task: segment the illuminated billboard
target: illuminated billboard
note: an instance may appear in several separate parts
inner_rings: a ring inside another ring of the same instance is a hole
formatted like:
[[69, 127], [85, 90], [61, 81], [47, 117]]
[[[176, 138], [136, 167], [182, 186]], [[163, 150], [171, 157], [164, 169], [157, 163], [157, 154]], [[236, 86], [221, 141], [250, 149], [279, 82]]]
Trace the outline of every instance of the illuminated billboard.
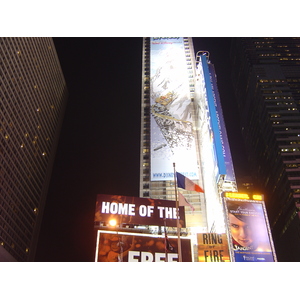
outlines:
[[[207, 224], [209, 232], [213, 227], [216, 232], [221, 233], [225, 231], [224, 222], [224, 218], [222, 204], [220, 200], [220, 196], [216, 182], [218, 182], [220, 175], [216, 154], [214, 138], [214, 132], [212, 129], [210, 113], [207, 96], [206, 87], [207, 84], [211, 85], [210, 80], [208, 84], [204, 78], [203, 66], [200, 60], [197, 66], [196, 72], [195, 91], [195, 102], [197, 126], [200, 138], [199, 141], [199, 148], [201, 155], [201, 166], [203, 178], [203, 185], [205, 192], [205, 196], [207, 200], [205, 206], [206, 210]], [[197, 56], [202, 59], [207, 59], [205, 55]]]
[[[121, 233], [113, 231], [104, 231], [98, 230], [97, 234], [97, 238], [95, 260], [97, 262], [178, 262], [178, 242], [177, 237], [168, 236], [167, 238], [162, 236], [133, 233]], [[189, 238], [181, 238], [181, 244], [182, 262], [192, 262], [191, 243]]]
[[[145, 225], [166, 226], [177, 227], [176, 201], [166, 200], [134, 197], [115, 195], [97, 194], [95, 217], [94, 222], [104, 222], [108, 223], [111, 219], [115, 220], [118, 225], [124, 224]], [[183, 228], [186, 226], [185, 221], [184, 206], [179, 206], [179, 226]]]
[[226, 234], [206, 233], [198, 233], [197, 235], [198, 247], [198, 261], [201, 262], [230, 262], [230, 257], [229, 253], [227, 236]]
[[219, 175], [226, 175], [226, 168], [224, 156], [224, 146], [223, 148], [221, 129], [219, 115], [217, 109], [217, 104], [215, 91], [213, 89], [213, 79], [216, 77], [211, 74], [207, 60], [206, 56], [202, 54], [201, 59], [205, 82], [206, 89], [207, 99], [209, 110], [209, 114], [211, 122], [211, 126], [213, 133], [213, 137], [216, 157], [217, 159], [217, 163], [219, 170]]
[[220, 98], [217, 85], [217, 82], [215, 70], [213, 64], [209, 64], [208, 67], [211, 76], [212, 89], [215, 101], [214, 102], [215, 108], [216, 118], [218, 125], [220, 137], [220, 142], [219, 146], [220, 148], [216, 151], [222, 154], [224, 158], [225, 168], [225, 172], [226, 176], [225, 178], [226, 180], [235, 182], [235, 176], [234, 172], [232, 159], [226, 130]]
[[151, 38], [150, 53], [151, 57], [150, 62], [150, 88], [151, 136], [151, 181], [174, 180], [173, 164], [175, 161], [177, 171], [193, 180], [198, 179], [198, 172], [192, 114], [193, 104], [190, 97], [189, 78], [183, 38], [179, 37], [170, 38], [166, 37], [162, 38], [155, 38]]
[[276, 257], [271, 234], [265, 208], [264, 202], [260, 201], [235, 199], [224, 198], [224, 203], [227, 220], [227, 228], [230, 239], [229, 243], [233, 261], [238, 262], [272, 262], [276, 261]]

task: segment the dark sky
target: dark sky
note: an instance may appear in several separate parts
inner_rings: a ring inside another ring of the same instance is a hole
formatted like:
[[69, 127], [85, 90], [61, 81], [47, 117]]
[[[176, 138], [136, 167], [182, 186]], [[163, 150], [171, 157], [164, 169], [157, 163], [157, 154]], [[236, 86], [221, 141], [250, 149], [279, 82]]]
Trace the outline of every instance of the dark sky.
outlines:
[[[94, 233], [93, 224], [96, 194], [111, 194], [131, 196], [139, 196], [139, 161], [140, 139], [140, 115], [142, 38], [53, 38], [69, 92], [69, 98], [55, 160], [35, 261], [80, 262], [94, 262]], [[240, 136], [234, 99], [229, 76], [229, 58], [230, 38], [195, 38], [194, 43], [195, 52], [205, 50], [210, 51], [210, 59], [215, 66], [222, 105], [237, 176], [246, 174], [244, 163], [243, 148], [240, 142]]]

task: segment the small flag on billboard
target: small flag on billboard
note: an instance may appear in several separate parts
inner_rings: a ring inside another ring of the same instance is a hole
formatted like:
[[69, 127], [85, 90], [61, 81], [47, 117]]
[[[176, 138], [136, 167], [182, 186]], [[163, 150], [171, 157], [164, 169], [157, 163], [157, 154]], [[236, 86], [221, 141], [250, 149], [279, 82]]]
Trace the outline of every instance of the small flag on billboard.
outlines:
[[179, 198], [178, 196], [179, 204], [179, 206], [190, 206], [190, 207], [192, 210], [193, 212], [195, 209], [188, 201], [179, 191], [178, 193]]
[[183, 175], [180, 173], [176, 172], [177, 182], [177, 186], [186, 190], [200, 192], [204, 193], [204, 191], [200, 186], [196, 184], [188, 178]]

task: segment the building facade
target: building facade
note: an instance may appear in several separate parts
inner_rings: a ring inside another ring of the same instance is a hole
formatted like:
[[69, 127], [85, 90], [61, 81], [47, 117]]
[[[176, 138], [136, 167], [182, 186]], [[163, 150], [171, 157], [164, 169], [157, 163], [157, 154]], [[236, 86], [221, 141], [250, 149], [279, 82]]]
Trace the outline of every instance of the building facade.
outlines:
[[298, 202], [300, 198], [300, 116], [299, 112], [300, 106], [300, 38], [233, 38], [232, 43], [231, 55], [232, 67], [232, 80], [242, 121], [242, 130], [249, 159], [254, 186], [259, 189], [264, 195], [277, 255], [279, 261], [300, 261], [300, 227], [298, 213]]
[[217, 86], [216, 76], [207, 52], [200, 52], [195, 55], [192, 38], [143, 38], [143, 55], [141, 109], [141, 138], [140, 161], [140, 197], [170, 200], [176, 200], [174, 174], [178, 172], [189, 178], [204, 189], [205, 193], [198, 193], [180, 190], [184, 197], [190, 202], [191, 206], [185, 206], [186, 231], [193, 239], [193, 234], [204, 232], [225, 232], [223, 210], [221, 200], [221, 193], [226, 190], [235, 191], [236, 187], [234, 174]]
[[64, 78], [56, 52], [54, 44], [51, 38], [0, 38], [0, 161], [0, 261], [33, 261], [49, 183], [59, 135], [66, 104], [68, 94]]

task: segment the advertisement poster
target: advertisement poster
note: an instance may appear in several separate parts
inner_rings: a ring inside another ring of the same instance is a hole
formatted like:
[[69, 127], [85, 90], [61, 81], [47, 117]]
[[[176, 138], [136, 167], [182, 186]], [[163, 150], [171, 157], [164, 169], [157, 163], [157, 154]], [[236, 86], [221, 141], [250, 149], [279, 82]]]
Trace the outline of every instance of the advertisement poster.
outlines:
[[234, 262], [272, 262], [276, 261], [276, 258], [268, 221], [265, 208], [263, 201], [244, 200], [234, 199], [228, 199], [224, 198], [224, 202], [227, 219], [227, 226], [230, 239], [230, 244]]
[[192, 115], [193, 109], [193, 105], [190, 94], [188, 68], [183, 39], [182, 37], [153, 37], [151, 40], [151, 48], [150, 53], [151, 57], [150, 84], [150, 99], [151, 109], [150, 113], [151, 131], [151, 181], [174, 180], [173, 163], [176, 162], [177, 171], [181, 173], [192, 180], [199, 179], [198, 173], [194, 132]]
[[230, 257], [229, 253], [227, 236], [226, 234], [208, 233], [197, 233], [198, 249], [198, 262], [230, 262]]
[[[166, 200], [134, 197], [115, 195], [97, 194], [95, 217], [95, 227], [97, 222], [108, 222], [113, 218], [117, 223], [117, 225], [123, 224], [146, 225], [177, 227], [177, 217], [176, 202], [171, 200]], [[184, 229], [186, 225], [185, 219], [184, 206], [179, 206], [179, 226]]]
[[[95, 260], [97, 262], [178, 262], [178, 250], [177, 237], [172, 237], [168, 236], [167, 240], [168, 246], [166, 250], [166, 237], [161, 236], [133, 233], [134, 234], [126, 233], [120, 233], [113, 231], [104, 231], [98, 230]], [[191, 244], [190, 239], [185, 238], [181, 238], [182, 262], [192, 262]]]

